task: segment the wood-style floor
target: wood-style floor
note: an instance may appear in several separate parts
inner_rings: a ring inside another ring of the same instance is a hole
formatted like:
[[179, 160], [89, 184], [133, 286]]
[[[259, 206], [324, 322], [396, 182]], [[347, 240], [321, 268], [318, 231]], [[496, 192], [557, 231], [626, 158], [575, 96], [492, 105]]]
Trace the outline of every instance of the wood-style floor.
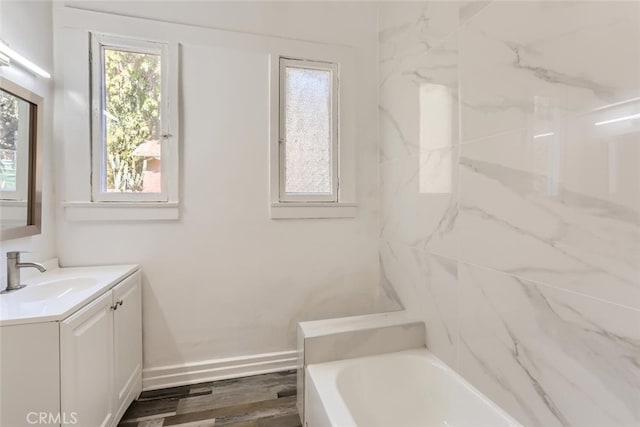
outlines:
[[296, 406], [296, 371], [287, 371], [249, 377], [143, 392], [138, 400], [133, 402], [120, 422], [119, 427], [160, 427], [165, 426], [188, 427], [302, 427]]

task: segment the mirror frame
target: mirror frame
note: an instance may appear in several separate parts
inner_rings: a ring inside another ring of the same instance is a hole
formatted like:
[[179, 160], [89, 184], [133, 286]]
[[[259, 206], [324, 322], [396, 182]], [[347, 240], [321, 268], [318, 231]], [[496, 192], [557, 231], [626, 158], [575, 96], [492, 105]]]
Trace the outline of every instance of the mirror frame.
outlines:
[[0, 241], [8, 240], [40, 234], [42, 222], [42, 174], [43, 158], [42, 145], [44, 114], [44, 98], [13, 82], [4, 77], [0, 77], [0, 89], [5, 91], [29, 103], [30, 107], [29, 142], [29, 159], [27, 209], [27, 221], [25, 226], [0, 229]]

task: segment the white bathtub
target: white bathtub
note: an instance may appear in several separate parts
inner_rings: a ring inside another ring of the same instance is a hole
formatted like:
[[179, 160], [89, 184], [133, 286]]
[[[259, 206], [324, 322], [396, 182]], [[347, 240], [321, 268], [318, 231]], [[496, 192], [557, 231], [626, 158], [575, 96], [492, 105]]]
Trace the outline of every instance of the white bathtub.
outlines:
[[434, 426], [453, 427], [485, 427], [522, 426], [426, 349], [418, 349], [380, 355], [309, 365], [306, 372], [305, 421], [307, 427], [428, 427]]

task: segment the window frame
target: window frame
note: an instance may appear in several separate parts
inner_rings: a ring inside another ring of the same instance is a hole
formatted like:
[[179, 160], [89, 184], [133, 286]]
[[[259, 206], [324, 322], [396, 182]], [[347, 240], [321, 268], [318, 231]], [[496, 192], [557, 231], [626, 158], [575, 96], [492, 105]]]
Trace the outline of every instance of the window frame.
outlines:
[[[168, 42], [151, 41], [124, 36], [108, 35], [90, 31], [90, 60], [91, 90], [90, 94], [92, 111], [91, 116], [91, 202], [146, 202], [165, 203], [177, 200], [177, 187], [173, 192], [169, 183], [177, 181], [177, 159], [172, 158], [171, 144], [175, 144], [175, 137], [171, 132], [171, 114], [172, 92], [170, 86], [170, 70], [171, 66], [170, 47]], [[103, 184], [106, 177], [106, 127], [103, 112], [105, 108], [104, 73], [104, 53], [106, 49], [111, 49], [136, 53], [160, 55], [161, 65], [160, 139], [161, 147], [161, 192], [156, 193], [134, 192], [109, 192], [103, 191]]]
[[[278, 61], [279, 82], [278, 97], [278, 176], [278, 203], [312, 203], [335, 204], [339, 202], [340, 197], [340, 90], [339, 63], [326, 61], [303, 59], [279, 56]], [[328, 194], [310, 193], [286, 193], [286, 144], [285, 135], [286, 113], [286, 67], [294, 68], [327, 71], [331, 73], [331, 170], [332, 181], [331, 186], [332, 192]]]

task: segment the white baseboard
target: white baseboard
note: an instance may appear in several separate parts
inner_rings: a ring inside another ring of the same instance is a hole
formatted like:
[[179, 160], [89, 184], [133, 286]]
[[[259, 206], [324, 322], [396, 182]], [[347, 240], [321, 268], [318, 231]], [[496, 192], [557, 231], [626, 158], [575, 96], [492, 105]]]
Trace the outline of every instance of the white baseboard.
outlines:
[[183, 385], [187, 385], [226, 379], [295, 369], [297, 365], [297, 350], [279, 352], [210, 360], [208, 361], [144, 369], [142, 374], [143, 382], [143, 390], [152, 390]]

